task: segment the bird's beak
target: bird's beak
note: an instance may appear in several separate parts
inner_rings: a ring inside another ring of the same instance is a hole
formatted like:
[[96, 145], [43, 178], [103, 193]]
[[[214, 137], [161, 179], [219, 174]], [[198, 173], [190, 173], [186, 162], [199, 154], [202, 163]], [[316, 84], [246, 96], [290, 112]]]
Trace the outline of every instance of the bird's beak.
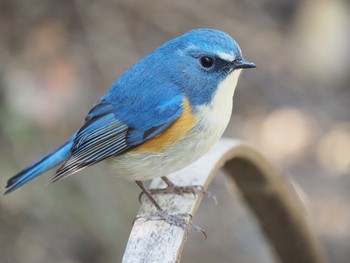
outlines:
[[235, 69], [243, 69], [252, 68], [256, 68], [256, 65], [254, 63], [242, 60], [236, 60], [238, 61], [233, 61], [232, 64], [232, 68]]

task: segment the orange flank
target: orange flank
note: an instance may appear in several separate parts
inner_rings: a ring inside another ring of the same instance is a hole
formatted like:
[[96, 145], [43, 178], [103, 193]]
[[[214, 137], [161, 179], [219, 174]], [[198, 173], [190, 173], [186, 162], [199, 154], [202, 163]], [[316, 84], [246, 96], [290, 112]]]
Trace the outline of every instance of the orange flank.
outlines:
[[176, 120], [169, 128], [159, 135], [139, 146], [130, 152], [135, 153], [156, 152], [160, 152], [175, 143], [179, 140], [184, 137], [187, 132], [194, 126], [196, 122], [196, 117], [191, 113], [192, 110], [187, 99], [183, 102], [184, 111], [181, 117]]

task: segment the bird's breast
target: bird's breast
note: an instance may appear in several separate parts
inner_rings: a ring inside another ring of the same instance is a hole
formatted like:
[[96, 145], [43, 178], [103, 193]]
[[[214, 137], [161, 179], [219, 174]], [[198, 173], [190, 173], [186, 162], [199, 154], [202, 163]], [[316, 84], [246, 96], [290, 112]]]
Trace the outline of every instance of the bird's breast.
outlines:
[[217, 140], [221, 137], [227, 126], [230, 120], [232, 112], [233, 98], [234, 93], [241, 70], [235, 70], [222, 81], [218, 86], [216, 90], [210, 103], [206, 105], [202, 105], [198, 107], [197, 111], [198, 111], [197, 117], [199, 121], [199, 125], [202, 125], [210, 134], [208, 136], [209, 140]]

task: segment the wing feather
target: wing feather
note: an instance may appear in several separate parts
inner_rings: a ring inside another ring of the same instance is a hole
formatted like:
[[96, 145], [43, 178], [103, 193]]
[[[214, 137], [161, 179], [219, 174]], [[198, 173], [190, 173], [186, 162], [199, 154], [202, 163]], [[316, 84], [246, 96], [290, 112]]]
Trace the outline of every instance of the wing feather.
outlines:
[[[121, 122], [117, 119], [114, 112], [106, 111], [102, 111], [103, 114], [91, 117], [92, 113], [91, 111], [89, 115], [90, 117], [87, 122], [76, 134], [73, 145], [71, 149], [71, 156], [58, 170], [50, 182], [54, 182], [75, 173], [84, 168], [92, 165], [114, 155], [126, 150], [129, 146], [127, 142], [127, 135], [129, 127]], [[101, 105], [98, 105], [99, 114], [101, 112]]]
[[165, 114], [154, 114], [157, 125], [145, 127], [130, 127], [118, 118], [114, 106], [107, 102], [102, 102], [94, 107], [89, 113], [83, 126], [75, 135], [73, 144], [71, 148], [71, 154], [67, 161], [57, 170], [50, 183], [59, 180], [77, 172], [85, 168], [112, 156], [118, 155], [147, 141], [160, 134], [171, 126], [181, 115], [183, 111], [181, 104], [178, 100], [174, 100], [174, 103], [169, 103], [161, 109], [165, 111], [170, 115], [164, 117]]

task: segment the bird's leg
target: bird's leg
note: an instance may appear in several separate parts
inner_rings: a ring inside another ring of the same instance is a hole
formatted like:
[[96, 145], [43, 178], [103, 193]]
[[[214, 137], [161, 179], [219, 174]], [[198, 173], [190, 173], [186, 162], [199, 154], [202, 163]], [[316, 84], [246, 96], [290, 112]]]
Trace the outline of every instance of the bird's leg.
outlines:
[[[167, 187], [163, 188], [151, 189], [149, 189], [150, 194], [180, 194], [180, 195], [188, 193], [194, 195], [199, 194], [203, 194], [203, 195], [213, 199], [215, 203], [216, 204], [217, 204], [217, 200], [216, 196], [212, 193], [208, 191], [204, 190], [205, 189], [201, 186], [199, 185], [179, 186], [176, 185], [166, 177], [164, 176], [160, 178], [166, 183]], [[141, 192], [139, 196], [139, 201], [140, 201], [143, 194], [144, 193], [148, 195], [144, 192]]]
[[142, 189], [142, 193], [144, 193], [147, 197], [157, 209], [160, 212], [164, 211], [163, 210], [159, 205], [155, 199], [153, 198], [152, 194], [149, 189], [145, 187], [142, 181], [135, 181], [138, 186]]
[[137, 216], [134, 221], [134, 222], [139, 219], [154, 220], [163, 220], [171, 225], [174, 225], [179, 227], [188, 231], [188, 227], [202, 233], [203, 233], [206, 240], [207, 236], [206, 233], [201, 228], [187, 220], [186, 217], [190, 217], [190, 221], [192, 219], [192, 215], [186, 213], [174, 215], [170, 215], [166, 210], [163, 210], [157, 202], [152, 195], [152, 194], [149, 189], [145, 187], [142, 181], [136, 181], [137, 185], [141, 188], [143, 192], [156, 208], [159, 212], [155, 214]]

